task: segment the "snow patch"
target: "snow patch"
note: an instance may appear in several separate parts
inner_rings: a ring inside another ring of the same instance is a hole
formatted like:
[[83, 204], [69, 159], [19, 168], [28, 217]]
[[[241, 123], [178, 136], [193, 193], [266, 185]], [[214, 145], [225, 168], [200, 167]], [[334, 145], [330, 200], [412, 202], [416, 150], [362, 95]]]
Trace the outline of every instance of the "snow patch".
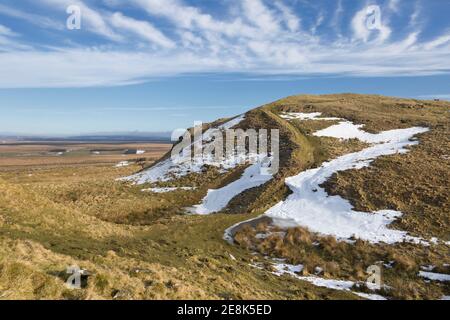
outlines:
[[194, 190], [196, 189], [193, 187], [166, 187], [164, 188], [154, 188], [142, 189], [141, 191], [145, 192], [158, 193], [166, 193], [173, 192], [179, 190], [187, 191]]
[[356, 283], [352, 281], [343, 280], [327, 279], [315, 276], [300, 276], [299, 273], [304, 269], [303, 265], [293, 265], [282, 263], [278, 263], [273, 265], [275, 271], [272, 272], [274, 275], [281, 276], [286, 274], [291, 276], [300, 280], [306, 281], [314, 285], [319, 287], [323, 287], [336, 290], [353, 292], [351, 293], [370, 300], [387, 300], [384, 297], [376, 294], [370, 294], [352, 291], [351, 289], [355, 286]]
[[190, 210], [191, 213], [205, 215], [218, 212], [225, 208], [233, 198], [246, 190], [260, 186], [271, 180], [274, 177], [264, 168], [260, 162], [251, 165], [247, 168], [239, 179], [219, 189], [213, 190], [209, 190], [207, 194], [202, 201], [201, 204], [193, 206]]
[[289, 112], [285, 112], [281, 114], [280, 113], [280, 117], [287, 120], [319, 120], [328, 121], [341, 120], [340, 118], [330, 117], [326, 117], [318, 118], [323, 114], [319, 112], [313, 113], [303, 113]]
[[387, 131], [377, 134], [373, 134], [362, 131], [360, 125], [355, 125], [350, 122], [346, 121], [315, 133], [315, 135], [346, 139], [355, 138], [373, 145], [361, 151], [345, 155], [324, 164], [318, 168], [307, 170], [295, 176], [286, 179], [286, 184], [293, 192], [286, 200], [279, 203], [267, 211], [265, 215], [271, 218], [277, 226], [284, 228], [300, 226], [308, 228], [310, 231], [333, 236], [340, 240], [349, 240], [357, 238], [374, 243], [384, 242], [389, 244], [406, 241], [417, 243], [428, 244], [424, 240], [410, 236], [404, 231], [389, 229], [388, 225], [401, 216], [401, 212], [390, 210], [382, 210], [370, 213], [355, 211], [350, 202], [339, 196], [331, 196], [320, 186], [337, 172], [368, 167], [377, 157], [408, 152], [407, 146], [417, 145], [418, 141], [410, 141], [414, 136], [428, 131], [430, 129], [418, 127]]
[[425, 271], [431, 271], [435, 269], [435, 266], [431, 265], [427, 265], [425, 266], [421, 266], [420, 268]]
[[435, 281], [445, 282], [450, 281], [450, 275], [446, 274], [435, 273], [431, 272], [420, 271], [419, 274], [419, 276], [430, 280]]
[[313, 135], [320, 137], [331, 137], [341, 139], [357, 139], [363, 142], [372, 144], [393, 143], [400, 143], [410, 139], [416, 134], [428, 131], [426, 128], [419, 128], [399, 129], [386, 131], [376, 134], [369, 133], [362, 130], [365, 125], [356, 125], [348, 121], [343, 121], [338, 124], [316, 132]]
[[120, 162], [114, 166], [118, 168], [121, 167], [125, 167], [130, 165], [131, 164], [127, 161], [122, 161]]

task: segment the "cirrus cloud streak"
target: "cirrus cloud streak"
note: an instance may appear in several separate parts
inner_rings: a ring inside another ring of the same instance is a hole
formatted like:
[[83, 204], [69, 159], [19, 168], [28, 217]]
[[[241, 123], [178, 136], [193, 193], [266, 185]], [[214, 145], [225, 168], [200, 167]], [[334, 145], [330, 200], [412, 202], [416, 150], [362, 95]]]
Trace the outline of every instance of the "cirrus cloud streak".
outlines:
[[[219, 18], [205, 8], [196, 7], [182, 0], [131, 0], [132, 8], [141, 12], [145, 17], [130, 16], [119, 2], [109, 1], [110, 6], [97, 7], [75, 0], [82, 9], [85, 31], [100, 37], [99, 44], [69, 46], [63, 44], [48, 46], [44, 49], [31, 46], [22, 36], [7, 26], [0, 27], [0, 72], [9, 76], [0, 78], [0, 88], [41, 87], [82, 87], [127, 85], [146, 81], [151, 78], [200, 73], [245, 73], [253, 76], [282, 75], [309, 76], [320, 75], [357, 76], [399, 76], [441, 74], [450, 72], [450, 33], [444, 30], [431, 39], [421, 38], [421, 30], [416, 26], [406, 26], [397, 34], [395, 29], [390, 23], [390, 15], [400, 15], [403, 1], [388, 1], [381, 9], [384, 17], [377, 30], [366, 29], [367, 7], [362, 7], [353, 12], [351, 20], [346, 21], [336, 16], [344, 10], [341, 2], [337, 11], [327, 18], [323, 10], [317, 10], [317, 16], [308, 23], [293, 1], [281, 0], [272, 1], [256, 0], [230, 1], [228, 16]], [[41, 5], [48, 6], [49, 10], [61, 9], [75, 1], [63, 0], [42, 0]], [[346, 24], [349, 32], [341, 34]], [[412, 14], [416, 20], [418, 13], [416, 9]]]

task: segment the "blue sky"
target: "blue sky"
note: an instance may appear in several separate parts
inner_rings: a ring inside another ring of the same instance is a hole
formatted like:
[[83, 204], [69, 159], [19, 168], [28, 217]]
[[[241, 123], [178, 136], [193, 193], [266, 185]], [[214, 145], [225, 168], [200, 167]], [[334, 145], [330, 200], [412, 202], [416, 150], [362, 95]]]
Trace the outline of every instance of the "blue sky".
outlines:
[[[256, 106], [289, 95], [304, 93], [314, 94], [348, 92], [385, 94], [395, 96], [450, 99], [450, 0], [335, 0], [215, 0], [39, 0], [1, 0], [0, 8], [0, 132], [39, 134], [73, 134], [91, 132], [136, 131], [169, 131], [176, 128], [192, 126], [194, 120], [208, 121], [237, 114]], [[66, 25], [69, 15], [66, 11], [71, 4], [77, 6], [81, 13], [81, 29], [69, 30]]]

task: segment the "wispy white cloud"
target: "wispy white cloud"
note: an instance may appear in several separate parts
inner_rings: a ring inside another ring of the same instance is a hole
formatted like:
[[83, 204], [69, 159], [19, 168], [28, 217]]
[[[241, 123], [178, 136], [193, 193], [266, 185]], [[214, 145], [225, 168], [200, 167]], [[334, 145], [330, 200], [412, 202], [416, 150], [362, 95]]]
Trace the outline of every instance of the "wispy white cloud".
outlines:
[[17, 36], [17, 33], [14, 32], [9, 28], [3, 25], [0, 25], [0, 35], [5, 36], [11, 37], [12, 36]]
[[398, 12], [400, 9], [400, 2], [402, 1], [398, 0], [389, 0], [388, 4], [388, 8], [392, 11], [394, 12]]
[[285, 4], [280, 0], [278, 0], [274, 2], [275, 7], [276, 7], [280, 10], [284, 22], [290, 31], [293, 32], [299, 31], [299, 30], [301, 26], [301, 22], [300, 18], [296, 15], [295, 14], [292, 9]]
[[186, 29], [190, 29], [194, 27], [194, 23], [210, 24], [212, 20], [211, 16], [206, 14], [202, 14], [199, 9], [189, 6], [184, 5], [184, 4], [177, 0], [132, 0], [136, 5], [146, 10], [148, 14], [153, 15], [162, 16], [168, 19], [177, 25]]
[[64, 28], [64, 24], [60, 22], [54, 20], [48, 17], [18, 10], [12, 7], [0, 3], [0, 15], [4, 15], [18, 19], [20, 19], [32, 24], [40, 27], [53, 29], [57, 30], [61, 30]]
[[331, 26], [336, 32], [337, 37], [339, 38], [343, 37], [343, 36], [341, 32], [341, 27], [340, 25], [342, 21], [342, 16], [344, 12], [344, 8], [343, 5], [342, 0], [337, 0], [336, 5], [335, 11], [331, 19], [330, 20], [330, 24]]
[[242, 0], [242, 4], [243, 10], [245, 16], [252, 25], [257, 26], [260, 31], [267, 33], [275, 33], [279, 32], [280, 28], [279, 22], [277, 20], [274, 13], [260, 0]]
[[317, 30], [317, 28], [321, 26], [324, 21], [325, 17], [324, 13], [323, 12], [319, 12], [313, 25], [310, 30], [311, 32], [311, 34], [316, 34]]
[[150, 16], [158, 16], [163, 17], [171, 22], [180, 29], [194, 31], [203, 33], [206, 32], [212, 32], [226, 35], [230, 37], [239, 36], [249, 36], [254, 35], [257, 30], [248, 25], [243, 23], [241, 19], [237, 19], [230, 21], [219, 21], [214, 19], [212, 15], [203, 12], [198, 8], [187, 5], [179, 0], [132, 0], [133, 3], [140, 8], [144, 9]]
[[414, 8], [412, 14], [410, 15], [409, 24], [412, 27], [417, 27], [422, 23], [421, 19], [422, 7], [421, 2], [418, 0], [417, 0], [414, 5]]
[[7, 77], [0, 77], [0, 87], [5, 88], [32, 87], [81, 87], [126, 85], [140, 83], [152, 77], [167, 76], [191, 72], [219, 71], [223, 67], [227, 67], [228, 62], [188, 54], [164, 55], [130, 52], [125, 52], [94, 49], [84, 50], [65, 49], [51, 52], [35, 52], [25, 51], [0, 53], [0, 69], [2, 73], [10, 75]]
[[5, 26], [0, 24], [0, 55], [2, 51], [3, 52], [8, 52], [16, 50], [29, 50], [32, 48], [31, 47], [25, 44], [24, 44], [17, 39], [20, 35], [9, 28]]
[[[450, 36], [448, 32], [443, 32], [433, 40], [424, 41], [419, 38], [421, 28], [408, 26], [398, 35], [392, 36], [394, 29], [384, 11], [401, 13], [404, 2], [389, 2], [382, 9], [381, 22], [374, 28], [368, 28], [367, 20], [372, 12], [365, 7], [344, 15], [344, 2], [340, 2], [338, 14], [327, 16], [320, 6], [315, 13], [316, 19], [303, 19], [301, 11], [296, 10], [294, 1], [245, 0], [231, 2], [240, 9], [227, 16], [211, 13], [204, 7], [197, 7], [182, 0], [132, 0], [125, 6], [121, 1], [107, 0], [109, 7], [95, 8], [80, 0], [42, 0], [49, 8], [55, 6], [62, 11], [66, 5], [76, 3], [82, 8], [83, 26], [110, 41], [107, 45], [86, 47], [61, 45], [49, 48], [45, 51], [11, 48], [12, 43], [20, 44], [12, 30], [0, 28], [0, 39], [10, 41], [9, 49], [0, 53], [0, 72], [12, 75], [0, 78], [0, 87], [78, 87], [123, 85], [142, 82], [152, 78], [190, 73], [217, 72], [249, 73], [254, 78], [265, 75], [292, 77], [322, 75], [357, 76], [421, 75], [450, 73]], [[333, 25], [342, 27], [334, 36], [321, 30]], [[130, 4], [143, 13], [138, 17], [130, 15]], [[150, 45], [138, 46], [144, 41]], [[349, 28], [351, 33], [342, 34]], [[350, 20], [343, 19], [350, 16]]]
[[428, 42], [424, 45], [424, 48], [428, 50], [432, 50], [441, 46], [448, 45], [450, 42], [450, 33], [445, 35], [440, 36], [433, 40]]
[[168, 38], [151, 24], [149, 22], [137, 20], [133, 18], [124, 16], [121, 12], [117, 12], [112, 15], [110, 20], [112, 25], [117, 28], [129, 31], [150, 42], [158, 45], [165, 48], [175, 48], [175, 42]]

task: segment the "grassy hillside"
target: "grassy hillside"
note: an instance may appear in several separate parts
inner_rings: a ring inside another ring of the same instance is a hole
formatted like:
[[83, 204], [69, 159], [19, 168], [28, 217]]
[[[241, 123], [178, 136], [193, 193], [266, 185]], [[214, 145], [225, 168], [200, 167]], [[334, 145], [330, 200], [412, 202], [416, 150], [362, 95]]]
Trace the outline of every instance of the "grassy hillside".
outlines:
[[[442, 244], [427, 247], [403, 243], [391, 246], [375, 245], [362, 241], [351, 244], [339, 242], [330, 237], [324, 238], [301, 228], [289, 229], [285, 234], [276, 232], [262, 240], [255, 235], [271, 228], [267, 223], [245, 228], [236, 234], [237, 245], [230, 245], [222, 239], [225, 228], [258, 215], [289, 195], [284, 179], [347, 153], [361, 150], [365, 144], [355, 140], [346, 141], [314, 137], [312, 133], [329, 125], [319, 121], [286, 121], [280, 117], [280, 112], [322, 112], [325, 116], [346, 118], [358, 124], [364, 124], [370, 132], [424, 125], [432, 130], [419, 137], [421, 143], [406, 154], [379, 158], [367, 169], [346, 171], [335, 175], [326, 184], [327, 193], [341, 195], [362, 212], [388, 208], [404, 212], [404, 216], [392, 226], [426, 238], [433, 236], [450, 242], [450, 203], [448, 189], [450, 178], [450, 103], [345, 94], [341, 95], [289, 97], [250, 111], [239, 128], [280, 128], [280, 170], [273, 180], [260, 187], [248, 190], [235, 198], [223, 212], [208, 216], [185, 215], [185, 208], [199, 203], [209, 189], [219, 188], [239, 178], [244, 166], [223, 174], [214, 168], [207, 168], [202, 174], [191, 174], [178, 180], [138, 186], [115, 180], [139, 170], [137, 166], [123, 168], [74, 166], [12, 169], [0, 172], [0, 298], [113, 299], [161, 299], [172, 298], [195, 299], [358, 299], [354, 294], [319, 287], [287, 276], [278, 277], [270, 273], [270, 266], [261, 270], [251, 266], [258, 262], [267, 264], [264, 257], [285, 258], [288, 262], [305, 264], [304, 274], [311, 274], [316, 267], [324, 268], [324, 277], [362, 281], [367, 278], [365, 270], [371, 264], [392, 262], [392, 268], [383, 269], [384, 282], [393, 288], [381, 294], [393, 298], [439, 298], [450, 293], [449, 283], [427, 283], [417, 275], [421, 266], [432, 264], [442, 273], [449, 273], [449, 247]], [[92, 273], [82, 290], [70, 290], [65, 287], [66, 267], [76, 264]], [[179, 191], [161, 194], [142, 192], [145, 187], [182, 186], [197, 187], [194, 191]]]
[[[407, 231], [411, 234], [425, 238], [438, 237], [445, 241], [450, 240], [450, 203], [448, 189], [450, 178], [450, 165], [448, 156], [450, 152], [450, 104], [444, 103], [388, 98], [376, 96], [336, 95], [320, 97], [312, 96], [289, 97], [268, 105], [263, 108], [275, 114], [282, 112], [321, 112], [324, 116], [345, 118], [360, 124], [365, 124], [365, 129], [374, 133], [386, 130], [416, 126], [430, 127], [430, 131], [420, 136], [420, 144], [405, 155], [396, 155], [377, 159], [370, 167], [359, 170], [351, 170], [336, 174], [325, 185], [327, 192], [332, 195], [340, 195], [349, 200], [356, 210], [368, 212], [385, 209], [401, 211], [405, 215], [391, 227]], [[396, 298], [438, 298], [449, 291], [449, 286], [441, 283], [426, 283], [417, 276], [421, 266], [432, 265], [444, 273], [449, 273], [449, 246], [443, 244], [427, 247], [407, 244], [389, 245], [372, 245], [368, 242], [358, 241], [353, 245], [338, 243], [333, 237], [321, 238], [301, 228], [289, 230], [285, 235], [275, 234], [264, 240], [255, 236], [268, 227], [263, 225], [244, 229], [237, 236], [238, 242], [243, 246], [274, 257], [282, 257], [295, 264], [301, 263], [307, 265], [302, 273], [309, 274], [319, 265], [331, 277], [364, 281], [366, 277], [365, 268], [380, 261], [392, 262], [393, 268], [385, 270], [384, 281], [394, 288], [383, 294]], [[296, 120], [292, 123], [305, 136], [309, 143], [301, 143], [313, 149], [315, 163], [306, 163], [306, 168], [313, 168], [325, 160], [363, 148], [360, 143], [349, 141], [345, 142], [332, 138], [319, 138], [311, 136], [311, 132], [321, 129], [321, 122]]]
[[[1, 210], [0, 231], [0, 297], [4, 299], [41, 299], [45, 298], [68, 299], [223, 299], [268, 298], [272, 299], [305, 298], [354, 298], [350, 294], [315, 288], [287, 278], [280, 281], [276, 276], [269, 276], [263, 272], [256, 272], [249, 264], [251, 258], [246, 251], [222, 241], [223, 229], [243, 219], [242, 215], [221, 215], [205, 217], [185, 216], [173, 214], [146, 226], [133, 226], [125, 224], [116, 224], [102, 220], [71, 205], [39, 194], [47, 186], [53, 190], [65, 191], [68, 185], [78, 186], [78, 179], [62, 183], [51, 179], [34, 183], [16, 183], [0, 180], [0, 206]], [[83, 290], [69, 290], [64, 286], [66, 268], [75, 264], [90, 271], [92, 275]], [[103, 194], [105, 185], [110, 186], [115, 184], [104, 177], [104, 171], [97, 176], [91, 174], [78, 178], [91, 182], [85, 192], [98, 193], [100, 197], [108, 197]], [[136, 202], [135, 191], [131, 188], [120, 195], [122, 201]], [[97, 206], [98, 201], [93, 198], [85, 199], [86, 205]], [[73, 169], [74, 173], [83, 176], [83, 169]], [[115, 174], [120, 176], [128, 172], [123, 170]], [[158, 205], [160, 198], [147, 201], [154, 201]]]

